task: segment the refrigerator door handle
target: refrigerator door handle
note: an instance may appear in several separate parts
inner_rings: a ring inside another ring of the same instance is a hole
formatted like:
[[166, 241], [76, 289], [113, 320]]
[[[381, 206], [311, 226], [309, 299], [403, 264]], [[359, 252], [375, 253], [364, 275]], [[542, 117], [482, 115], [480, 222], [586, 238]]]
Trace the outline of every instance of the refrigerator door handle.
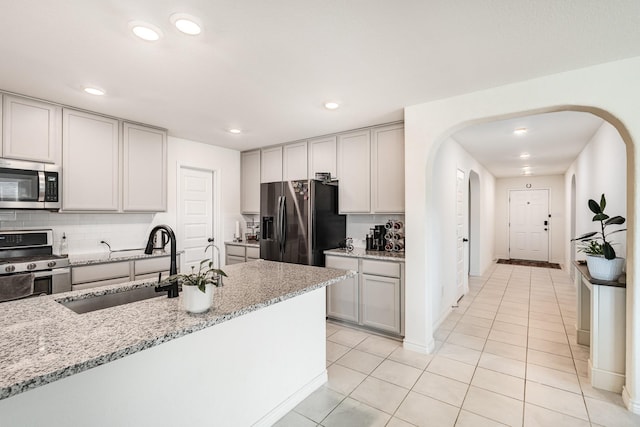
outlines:
[[283, 240], [282, 227], [282, 220], [283, 222], [282, 213], [282, 209], [283, 197], [279, 195], [278, 200], [278, 206], [276, 216], [277, 214], [276, 221], [276, 230], [278, 245], [279, 252], [282, 253], [282, 244]]
[[286, 196], [283, 196], [282, 199], [281, 225], [282, 229], [281, 240], [281, 252], [284, 254], [286, 247], [287, 231], [286, 233], [287, 227], [286, 202]]

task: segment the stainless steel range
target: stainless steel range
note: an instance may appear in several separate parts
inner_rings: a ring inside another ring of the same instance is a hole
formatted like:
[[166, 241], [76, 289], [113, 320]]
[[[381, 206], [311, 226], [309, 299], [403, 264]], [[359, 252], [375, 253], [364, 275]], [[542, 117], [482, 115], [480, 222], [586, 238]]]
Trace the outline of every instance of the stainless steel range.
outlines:
[[65, 292], [71, 290], [70, 270], [68, 257], [53, 254], [53, 235], [52, 230], [46, 229], [43, 230], [0, 231], [0, 302], [45, 294]]

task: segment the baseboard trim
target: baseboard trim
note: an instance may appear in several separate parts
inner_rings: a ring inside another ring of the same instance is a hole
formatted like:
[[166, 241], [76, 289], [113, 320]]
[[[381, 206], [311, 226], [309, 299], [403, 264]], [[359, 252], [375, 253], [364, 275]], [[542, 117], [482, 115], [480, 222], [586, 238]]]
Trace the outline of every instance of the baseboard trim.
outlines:
[[626, 380], [625, 375], [596, 368], [593, 367], [591, 359], [588, 359], [588, 366], [591, 382], [593, 387], [617, 393], [621, 393], [623, 389]]
[[622, 398], [625, 405], [629, 411], [636, 414], [640, 414], [640, 401], [632, 399], [630, 395], [626, 386], [623, 386], [622, 393]]
[[325, 368], [323, 373], [319, 375], [301, 388], [277, 406], [253, 425], [256, 427], [268, 427], [274, 424], [320, 387], [328, 381], [328, 374]]
[[403, 340], [403, 348], [423, 354], [429, 354], [433, 352], [435, 348], [435, 342], [432, 337], [429, 342], [425, 345], [405, 340]]

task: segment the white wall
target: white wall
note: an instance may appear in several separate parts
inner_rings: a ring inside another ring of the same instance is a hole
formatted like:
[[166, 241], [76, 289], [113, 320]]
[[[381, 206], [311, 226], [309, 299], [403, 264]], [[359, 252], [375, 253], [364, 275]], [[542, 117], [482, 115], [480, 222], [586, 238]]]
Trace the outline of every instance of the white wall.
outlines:
[[219, 227], [214, 232], [216, 244], [221, 249], [221, 259], [224, 264], [225, 254], [224, 241], [232, 240], [235, 229], [235, 221], [239, 221], [244, 225], [244, 219], [240, 212], [240, 152], [238, 151], [173, 137], [169, 137], [168, 156], [168, 212], [157, 214], [152, 223], [166, 223], [173, 227], [177, 230], [178, 198], [178, 190], [177, 185], [180, 166], [216, 171], [216, 180], [213, 194], [218, 202], [214, 209], [214, 221], [217, 216]]
[[[495, 218], [496, 227], [495, 231], [496, 253], [496, 258], [509, 258], [509, 203], [508, 198], [510, 190], [549, 189], [549, 212], [551, 216], [549, 220], [549, 241], [550, 245], [549, 260], [554, 263], [564, 263], [566, 242], [565, 225], [567, 214], [565, 203], [565, 184], [563, 175], [552, 175], [550, 176], [539, 176], [504, 178], [496, 179], [496, 203]], [[531, 187], [527, 188], [528, 183]]]
[[[607, 202], [605, 213], [611, 216], [620, 215], [627, 218], [627, 188], [626, 147], [618, 131], [610, 124], [605, 122], [598, 130], [565, 174], [564, 181], [567, 195], [566, 208], [568, 213], [570, 209], [571, 179], [575, 174], [576, 186], [576, 234], [580, 235], [592, 231], [599, 231], [599, 224], [592, 221], [593, 214], [588, 208], [588, 200], [593, 199], [599, 202], [601, 194], [605, 194]], [[627, 232], [615, 234], [612, 239], [617, 256], [626, 257], [626, 250]], [[570, 263], [571, 249], [570, 239], [576, 237], [565, 233], [566, 263]], [[571, 218], [567, 218], [566, 230], [570, 230]], [[575, 259], [584, 259], [584, 254], [577, 254]], [[611, 230], [618, 228], [612, 226]]]
[[[107, 250], [106, 246], [99, 244], [99, 240], [107, 240], [114, 250], [144, 247], [151, 228], [155, 225], [165, 223], [177, 230], [177, 164], [218, 171], [219, 184], [216, 189], [219, 193], [219, 206], [220, 228], [217, 233], [219, 241], [232, 239], [236, 220], [244, 220], [240, 214], [240, 153], [237, 151], [169, 136], [168, 141], [168, 212], [155, 214], [147, 213], [132, 214], [96, 213], [64, 213], [41, 211], [0, 211], [0, 229], [7, 230], [29, 228], [52, 228], [54, 232], [54, 247], [56, 251], [63, 232], [67, 235], [69, 254], [102, 252]], [[224, 253], [224, 245], [220, 245], [221, 249]]]
[[[438, 325], [448, 314], [459, 297], [456, 272], [457, 248], [456, 201], [457, 169], [465, 172], [464, 212], [468, 212], [468, 186], [469, 174], [472, 169], [479, 175], [480, 187], [480, 215], [478, 240], [480, 244], [480, 268], [483, 272], [492, 262], [494, 250], [494, 224], [493, 215], [495, 178], [455, 141], [449, 138], [438, 150], [431, 178], [435, 184], [433, 204], [434, 218], [429, 224], [430, 238], [439, 243], [439, 251], [433, 254], [431, 261], [438, 264], [440, 268], [434, 271], [431, 278], [436, 285], [432, 290], [432, 299], [431, 308], [434, 324]], [[468, 220], [465, 220], [465, 236], [469, 235]], [[421, 239], [420, 235], [413, 235], [415, 239]]]
[[405, 110], [405, 181], [406, 207], [405, 220], [407, 228], [425, 239], [408, 239], [406, 249], [406, 324], [405, 347], [428, 352], [433, 349], [432, 295], [430, 291], [439, 286], [434, 281], [434, 273], [442, 269], [434, 257], [441, 249], [441, 241], [433, 238], [433, 231], [427, 226], [435, 220], [437, 211], [443, 208], [434, 205], [435, 195], [435, 183], [431, 176], [435, 163], [439, 146], [456, 131], [471, 124], [543, 112], [569, 110], [589, 111], [611, 120], [622, 130], [629, 154], [628, 163], [627, 194], [630, 230], [627, 234], [627, 381], [622, 395], [628, 406], [640, 414], [640, 293], [636, 289], [636, 271], [640, 271], [640, 254], [635, 249], [636, 242], [640, 242], [640, 228], [634, 226], [638, 221], [637, 215], [640, 211], [640, 195], [633, 179], [640, 174], [640, 153], [633, 149], [633, 141], [640, 141], [640, 121], [638, 117], [637, 101], [640, 97], [640, 57], [603, 64], [408, 107]]

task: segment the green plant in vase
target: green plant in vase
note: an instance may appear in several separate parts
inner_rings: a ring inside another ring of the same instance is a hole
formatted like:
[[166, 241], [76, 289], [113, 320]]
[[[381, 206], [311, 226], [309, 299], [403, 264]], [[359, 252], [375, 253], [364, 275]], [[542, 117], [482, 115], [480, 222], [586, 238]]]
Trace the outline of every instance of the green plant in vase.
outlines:
[[621, 216], [610, 217], [604, 213], [606, 206], [606, 199], [603, 193], [599, 204], [591, 198], [588, 202], [588, 208], [595, 214], [591, 221], [600, 223], [600, 231], [590, 232], [571, 240], [580, 242], [578, 251], [594, 256], [603, 256], [609, 260], [616, 258], [616, 253], [610, 240], [607, 240], [608, 236], [619, 232], [626, 231], [626, 228], [612, 231], [608, 233], [606, 231], [607, 227], [614, 225], [621, 225], [625, 223], [625, 218]]
[[595, 279], [609, 281], [614, 281], [622, 274], [624, 263], [624, 259], [616, 256], [614, 245], [610, 238], [611, 235], [625, 231], [625, 228], [608, 231], [608, 227], [625, 224], [625, 218], [619, 215], [611, 217], [604, 212], [606, 207], [606, 199], [603, 193], [599, 203], [592, 199], [588, 200], [588, 207], [594, 214], [592, 221], [600, 223], [600, 231], [589, 232], [571, 240], [578, 242], [578, 251], [587, 254], [587, 265], [591, 276]]

